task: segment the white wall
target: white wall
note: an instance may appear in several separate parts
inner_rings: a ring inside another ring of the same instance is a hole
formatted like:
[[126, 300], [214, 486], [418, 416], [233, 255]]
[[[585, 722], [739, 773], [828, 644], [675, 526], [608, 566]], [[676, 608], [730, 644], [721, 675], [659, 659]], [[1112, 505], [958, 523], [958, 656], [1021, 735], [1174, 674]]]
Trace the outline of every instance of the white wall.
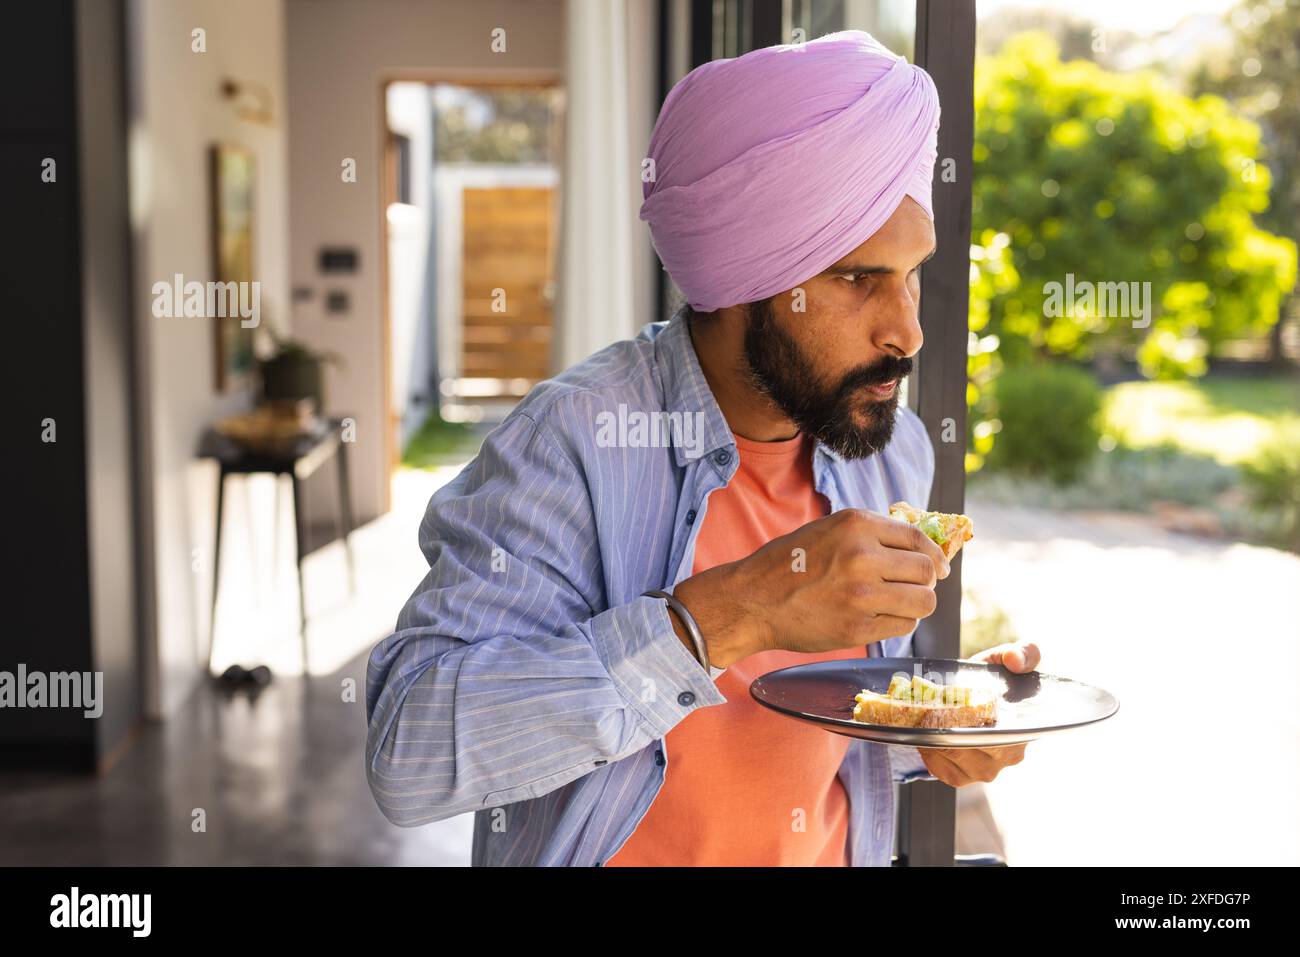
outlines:
[[398, 437], [403, 445], [422, 424], [434, 405], [437, 376], [434, 366], [433, 315], [435, 291], [434, 270], [435, 245], [432, 234], [434, 219], [434, 192], [432, 186], [433, 124], [432, 90], [425, 83], [394, 83], [387, 87], [387, 114], [389, 129], [408, 137], [410, 158], [410, 203], [393, 204], [387, 209], [390, 331], [390, 399], [393, 409], [402, 416]]
[[569, 367], [613, 341], [630, 336], [635, 328], [632, 246], [635, 184], [639, 184], [639, 159], [632, 150], [629, 110], [629, 50], [628, 5], [597, 0], [568, 0], [566, 7], [566, 109], [556, 310], [557, 320], [552, 346], [552, 364], [558, 368]]
[[[386, 509], [389, 474], [383, 431], [385, 365], [381, 292], [383, 83], [389, 79], [446, 79], [470, 82], [478, 78], [558, 76], [562, 65], [562, 0], [287, 0], [292, 224], [292, 286], [313, 290], [312, 299], [294, 305], [294, 333], [311, 343], [343, 355], [344, 365], [327, 369], [327, 405], [332, 412], [357, 418], [357, 439], [351, 458], [358, 519], [364, 521]], [[317, 272], [318, 250], [325, 245], [354, 247], [359, 253], [359, 270], [352, 276], [325, 276]], [[341, 316], [324, 312], [324, 296], [331, 289], [346, 291], [351, 297], [351, 311]], [[349, 156], [357, 161], [357, 182], [343, 183], [340, 163]], [[506, 52], [491, 52], [492, 30], [505, 29]]]
[[[183, 700], [201, 674], [206, 659], [216, 467], [194, 457], [201, 431], [217, 418], [248, 405], [249, 395], [217, 395], [214, 384], [214, 331], [209, 319], [152, 317], [152, 285], [177, 273], [203, 282], [213, 278], [209, 197], [209, 147], [217, 140], [251, 148], [257, 163], [254, 235], [255, 270], [262, 283], [262, 311], [286, 315], [288, 299], [288, 198], [284, 10], [281, 0], [129, 0], [127, 28], [131, 213], [133, 236], [137, 368], [145, 467], [141, 532], [152, 545], [146, 548], [146, 614], [153, 613], [152, 648], [147, 648], [146, 704], [155, 717], [169, 713]], [[260, 83], [271, 92], [276, 124], [270, 128], [242, 120], [218, 92], [224, 77]], [[206, 53], [191, 51], [191, 34], [197, 27], [206, 30]]]

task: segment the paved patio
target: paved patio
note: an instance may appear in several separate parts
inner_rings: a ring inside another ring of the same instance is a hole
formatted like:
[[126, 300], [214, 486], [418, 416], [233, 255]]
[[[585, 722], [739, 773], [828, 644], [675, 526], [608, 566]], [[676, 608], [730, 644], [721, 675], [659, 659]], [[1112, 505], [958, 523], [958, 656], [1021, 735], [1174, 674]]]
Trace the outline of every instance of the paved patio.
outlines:
[[1121, 711], [1105, 724], [1030, 744], [1024, 763], [1008, 770], [985, 789], [1013, 865], [1295, 865], [1300, 861], [1300, 695], [1264, 695], [1247, 709], [1214, 709], [1211, 704], [1248, 675], [1293, 686], [1300, 662], [1297, 598], [1300, 593], [1300, 557], [1279, 551], [1164, 532], [1141, 516], [1085, 513], [1058, 514], [992, 505], [975, 499], [966, 506], [977, 532], [964, 557], [965, 585], [1004, 608], [1022, 639], [1036, 641], [1044, 651], [1043, 671], [1100, 684], [1120, 698]]

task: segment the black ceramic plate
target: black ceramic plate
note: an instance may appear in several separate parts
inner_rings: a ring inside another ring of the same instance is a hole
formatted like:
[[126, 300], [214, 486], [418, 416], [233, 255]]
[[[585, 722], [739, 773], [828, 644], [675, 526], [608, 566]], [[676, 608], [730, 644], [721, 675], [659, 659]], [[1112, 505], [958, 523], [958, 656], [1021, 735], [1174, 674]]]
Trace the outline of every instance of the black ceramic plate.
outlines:
[[[1038, 672], [1017, 675], [998, 665], [940, 658], [866, 658], [811, 663], [781, 669], [760, 677], [751, 684], [750, 693], [760, 704], [796, 719], [813, 723], [835, 733], [882, 743], [938, 748], [989, 747], [1019, 744], [1045, 735], [1102, 721], [1119, 711], [1118, 699], [1100, 688]], [[989, 689], [997, 695], [997, 723], [990, 727], [941, 729], [894, 727], [861, 723], [852, 718], [855, 694], [864, 689], [883, 693], [895, 673], [919, 675], [948, 684]]]

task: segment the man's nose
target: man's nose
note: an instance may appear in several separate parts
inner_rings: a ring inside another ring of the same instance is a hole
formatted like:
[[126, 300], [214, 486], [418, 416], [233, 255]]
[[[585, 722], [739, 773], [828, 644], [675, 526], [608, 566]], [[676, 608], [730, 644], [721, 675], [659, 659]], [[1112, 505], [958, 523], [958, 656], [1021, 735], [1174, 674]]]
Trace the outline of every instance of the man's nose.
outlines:
[[919, 321], [919, 292], [915, 295], [909, 290], [907, 282], [902, 281], [894, 285], [888, 299], [882, 303], [875, 317], [873, 343], [879, 350], [901, 358], [914, 356], [922, 346], [923, 336]]

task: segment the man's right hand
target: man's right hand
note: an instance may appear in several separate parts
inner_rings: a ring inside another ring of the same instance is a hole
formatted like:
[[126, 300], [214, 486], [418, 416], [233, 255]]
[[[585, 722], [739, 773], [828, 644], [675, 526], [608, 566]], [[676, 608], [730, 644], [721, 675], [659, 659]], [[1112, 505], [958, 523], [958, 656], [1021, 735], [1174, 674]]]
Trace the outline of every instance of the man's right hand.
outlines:
[[722, 668], [760, 651], [779, 649], [813, 653], [849, 648], [907, 634], [936, 609], [935, 583], [949, 574], [949, 564], [940, 547], [911, 525], [862, 509], [845, 509], [814, 521], [772, 541], [744, 559], [709, 569], [679, 583], [672, 591], [694, 617], [706, 642], [711, 664]]

